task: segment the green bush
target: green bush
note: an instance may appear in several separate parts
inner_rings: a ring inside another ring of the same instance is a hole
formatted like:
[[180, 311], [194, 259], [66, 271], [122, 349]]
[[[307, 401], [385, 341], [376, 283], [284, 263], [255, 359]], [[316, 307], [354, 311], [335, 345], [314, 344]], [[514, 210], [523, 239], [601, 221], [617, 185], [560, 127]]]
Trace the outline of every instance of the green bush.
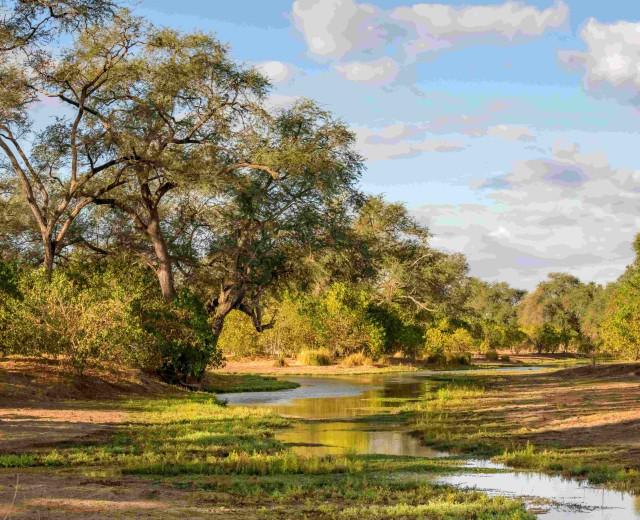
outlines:
[[49, 282], [43, 269], [23, 270], [17, 284], [18, 297], [9, 298], [4, 302], [9, 319], [3, 324], [2, 340], [8, 353], [22, 355], [44, 355], [61, 356], [72, 368], [76, 374], [81, 375], [88, 364], [109, 361], [130, 364], [136, 358], [148, 358], [145, 344], [145, 335], [135, 312], [136, 299], [140, 296], [134, 284], [121, 282], [115, 269], [91, 270], [77, 268], [67, 270], [57, 269]]
[[[73, 264], [70, 268], [57, 268], [49, 281], [43, 269], [23, 269], [12, 286], [7, 283], [6, 271], [1, 271], [0, 340], [7, 354], [62, 357], [77, 375], [82, 375], [88, 366], [107, 363], [134, 367], [158, 372], [169, 381], [185, 382], [190, 378], [200, 379], [207, 365], [219, 365], [223, 360], [208, 322], [209, 317], [204, 306], [197, 296], [187, 291], [180, 291], [174, 302], [166, 303], [163, 299], [154, 274], [124, 259], [114, 259], [100, 266]], [[13, 287], [11, 295], [5, 290]]]
[[327, 366], [331, 364], [331, 356], [330, 352], [324, 349], [318, 350], [304, 350], [299, 353], [297, 357], [298, 362], [306, 366]]
[[347, 367], [367, 366], [371, 366], [374, 364], [371, 358], [362, 353], [354, 353], [356, 354], [351, 354], [343, 359], [341, 362], [341, 364]]
[[500, 357], [501, 362], [502, 361], [505, 362], [509, 362], [510, 360], [510, 356], [505, 354]]
[[223, 330], [218, 340], [218, 346], [221, 351], [227, 353], [236, 359], [240, 359], [259, 355], [263, 353], [260, 334], [256, 330], [249, 316], [237, 310], [232, 310], [226, 318]]
[[224, 358], [217, 346], [217, 337], [213, 334], [209, 321], [209, 316], [202, 301], [198, 297], [187, 289], [180, 290], [173, 302], [167, 303], [158, 298], [151, 302], [145, 302], [142, 312], [144, 329], [153, 338], [160, 360], [159, 375], [168, 382], [185, 384], [194, 381], [200, 382], [208, 366], [218, 367], [223, 364]]
[[485, 359], [489, 361], [498, 361], [499, 359], [499, 355], [497, 351], [493, 350], [490, 350], [485, 353]]

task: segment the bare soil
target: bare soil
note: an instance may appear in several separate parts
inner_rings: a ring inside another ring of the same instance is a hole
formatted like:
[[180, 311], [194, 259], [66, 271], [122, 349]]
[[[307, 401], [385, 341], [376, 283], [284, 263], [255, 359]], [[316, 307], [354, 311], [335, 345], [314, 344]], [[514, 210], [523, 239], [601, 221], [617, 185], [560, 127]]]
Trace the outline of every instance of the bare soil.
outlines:
[[93, 369], [88, 371], [82, 378], [73, 377], [61, 362], [44, 358], [22, 358], [13, 357], [0, 360], [0, 454], [20, 453], [59, 446], [72, 442], [101, 442], [110, 436], [115, 425], [125, 422], [127, 417], [117, 402], [119, 398], [136, 396], [183, 393], [180, 389], [164, 384], [141, 373], [131, 370], [110, 371]]
[[[213, 372], [218, 373], [250, 374], [289, 375], [340, 375], [382, 373], [392, 371], [408, 371], [442, 369], [443, 367], [430, 363], [425, 360], [408, 358], [397, 355], [386, 359], [385, 364], [377, 363], [370, 365], [352, 367], [336, 364], [325, 366], [310, 366], [299, 363], [296, 358], [287, 358], [284, 366], [278, 366], [273, 358], [262, 358], [228, 359], [225, 366]], [[509, 361], [487, 361], [482, 354], [475, 354], [472, 359], [472, 364], [484, 367], [516, 367], [526, 365], [533, 365], [554, 367], [571, 366], [577, 363], [586, 363], [585, 358], [572, 354], [539, 354], [504, 352], [509, 355]], [[446, 367], [450, 369], [456, 367]]]
[[640, 363], [593, 366], [585, 366], [545, 373], [514, 376], [506, 375], [487, 380], [487, 393], [469, 403], [468, 420], [487, 428], [488, 433], [505, 431], [504, 440], [514, 439], [520, 442], [530, 441], [535, 444], [568, 447], [591, 447], [616, 446], [622, 459], [640, 465]]

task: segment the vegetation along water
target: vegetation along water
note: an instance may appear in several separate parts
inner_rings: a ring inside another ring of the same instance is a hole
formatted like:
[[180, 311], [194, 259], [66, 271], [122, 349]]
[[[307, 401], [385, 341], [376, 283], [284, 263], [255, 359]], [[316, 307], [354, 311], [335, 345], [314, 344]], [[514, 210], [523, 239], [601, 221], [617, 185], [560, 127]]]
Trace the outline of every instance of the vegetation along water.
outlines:
[[[477, 243], [455, 233], [437, 235], [421, 211], [369, 191], [367, 146], [405, 146], [410, 153], [462, 150], [465, 145], [432, 140], [410, 145], [410, 137], [438, 130], [441, 119], [368, 134], [310, 97], [280, 95], [273, 64], [242, 61], [213, 33], [157, 23], [153, 9], [115, 0], [0, 0], [0, 519], [197, 518], [527, 520], [537, 517], [639, 519], [636, 494], [640, 493], [640, 235], [634, 226], [622, 226], [617, 204], [585, 210], [578, 192], [584, 182], [598, 181], [596, 191], [609, 192], [610, 177], [627, 190], [620, 203], [638, 198], [633, 170], [607, 170], [601, 157], [561, 143], [550, 148], [555, 160], [542, 163], [545, 189], [575, 190], [551, 221], [591, 216], [627, 233], [604, 267], [591, 257], [605, 239], [561, 224], [558, 229], [594, 247], [587, 255], [573, 251], [563, 260], [585, 262], [593, 282], [561, 270], [560, 238], [535, 242], [535, 256], [517, 250], [522, 239], [500, 226], [480, 237], [484, 246], [465, 248], [483, 262], [512, 262], [499, 276], [480, 278], [462, 251], [442, 247], [442, 238]], [[568, 5], [560, 1], [544, 12], [518, 1], [499, 7], [437, 7], [462, 21], [498, 17], [488, 32], [498, 39], [512, 15], [524, 26], [506, 39], [512, 43], [561, 26]], [[370, 35], [390, 43], [423, 25], [398, 21], [403, 17], [354, 0], [295, 0], [291, 21], [328, 6], [389, 19]], [[526, 154], [541, 150], [527, 130], [514, 137], [506, 126], [477, 127], [467, 115], [447, 113], [445, 120], [471, 126], [462, 134], [528, 142]], [[388, 70], [386, 65], [328, 62], [333, 73], [357, 80]], [[616, 86], [638, 87], [617, 69], [634, 69], [620, 53], [601, 62], [616, 69]], [[481, 181], [477, 186], [522, 187], [509, 175]], [[472, 232], [485, 221], [441, 217]], [[526, 275], [528, 290], [504, 282], [512, 271]], [[508, 220], [507, 205], [494, 193], [493, 215]], [[638, 31], [626, 25], [616, 35], [635, 43]], [[456, 112], [455, 103], [432, 103], [420, 95], [421, 103]], [[594, 61], [580, 53], [569, 53], [580, 68]], [[458, 36], [433, 44], [439, 49], [458, 46]], [[480, 35], [466, 29], [454, 34], [470, 41]], [[584, 168], [563, 169], [570, 160], [585, 161]], [[423, 47], [403, 45], [405, 57]], [[514, 208], [529, 196], [516, 191]], [[256, 8], [271, 9], [272, 2], [254, 2]], [[316, 37], [309, 40], [323, 46], [330, 38]], [[397, 69], [395, 80], [413, 76]], [[503, 101], [486, 110], [501, 113]], [[533, 163], [521, 167], [533, 176]]]

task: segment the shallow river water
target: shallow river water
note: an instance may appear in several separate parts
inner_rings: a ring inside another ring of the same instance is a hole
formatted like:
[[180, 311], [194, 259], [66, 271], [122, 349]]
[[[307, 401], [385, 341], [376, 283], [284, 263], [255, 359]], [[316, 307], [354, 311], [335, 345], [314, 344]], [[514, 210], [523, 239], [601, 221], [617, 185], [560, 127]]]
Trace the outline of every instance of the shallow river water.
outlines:
[[[397, 430], [397, 424], [348, 421], [352, 419], [378, 414], [391, 407], [397, 407], [428, 392], [437, 383], [430, 379], [435, 373], [417, 372], [379, 375], [333, 377], [286, 377], [287, 380], [298, 382], [301, 386], [293, 390], [232, 394], [223, 397], [231, 405], [257, 406], [266, 407], [283, 416], [307, 419], [278, 435], [278, 439], [287, 444], [298, 453], [319, 455], [348, 453], [398, 455], [430, 458], [445, 457], [449, 455], [421, 445], [417, 439]], [[416, 477], [466, 488], [475, 488], [489, 493], [524, 498], [545, 519], [625, 520], [640, 519], [640, 498], [628, 494], [592, 487], [580, 482], [533, 472], [517, 472], [498, 464], [485, 460], [469, 460], [466, 467], [491, 469], [491, 473], [469, 473], [462, 466], [459, 473], [444, 476], [420, 475]]]

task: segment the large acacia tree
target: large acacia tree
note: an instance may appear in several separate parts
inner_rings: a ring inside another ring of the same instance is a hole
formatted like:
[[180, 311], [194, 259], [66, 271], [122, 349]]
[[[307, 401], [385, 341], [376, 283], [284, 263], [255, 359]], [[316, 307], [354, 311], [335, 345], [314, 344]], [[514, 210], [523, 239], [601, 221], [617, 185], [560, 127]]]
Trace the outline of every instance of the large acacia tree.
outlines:
[[219, 157], [218, 174], [225, 180], [217, 196], [208, 199], [202, 210], [202, 227], [196, 235], [206, 250], [198, 269], [201, 280], [206, 281], [210, 296], [207, 308], [211, 314], [214, 333], [219, 335], [227, 315], [234, 309], [249, 314], [256, 329], [262, 331], [274, 323], [262, 323], [262, 300], [264, 293], [293, 274], [297, 265], [308, 255], [333, 243], [349, 227], [354, 209], [362, 198], [355, 187], [362, 169], [361, 157], [353, 150], [354, 137], [345, 124], [309, 100], [299, 102], [290, 108], [257, 118], [236, 135], [233, 141]]
[[[84, 107], [90, 121], [102, 129], [103, 146], [112, 150], [115, 157], [126, 158], [117, 189], [92, 198], [96, 204], [109, 206], [129, 220], [121, 243], [133, 248], [155, 271], [165, 299], [172, 300], [176, 293], [175, 282], [176, 252], [171, 250], [172, 243], [180, 241], [181, 231], [189, 227], [183, 220], [191, 218], [180, 211], [184, 204], [200, 186], [206, 186], [206, 197], [215, 197], [226, 171], [226, 150], [261, 109], [260, 102], [266, 92], [267, 80], [253, 69], [236, 64], [230, 57], [227, 47], [211, 36], [197, 33], [185, 35], [168, 29], [140, 28], [136, 45], [112, 72], [118, 81], [111, 82], [109, 89], [92, 98], [91, 103]], [[74, 92], [61, 92], [57, 97], [65, 103], [78, 107], [80, 101]], [[94, 57], [80, 56], [86, 63]], [[111, 32], [105, 29], [104, 38], [108, 39]]]
[[[110, 29], [100, 29], [96, 26], [80, 35], [74, 45], [54, 56], [39, 52], [28, 60], [28, 67], [7, 66], [3, 69], [9, 81], [0, 88], [6, 96], [0, 104], [0, 147], [5, 159], [2, 165], [18, 179], [24, 200], [32, 213], [41, 238], [44, 265], [49, 275], [53, 270], [55, 258], [69, 243], [69, 235], [78, 216], [95, 199], [123, 183], [123, 168], [128, 158], [119, 154], [120, 150], [104, 140], [104, 131], [96, 127], [91, 117], [91, 107], [98, 96], [112, 88], [117, 80], [116, 66], [129, 54], [136, 43], [140, 25], [138, 21], [120, 16]], [[39, 95], [64, 101], [55, 106], [56, 120], [41, 131], [35, 131], [26, 111], [37, 101]]]

